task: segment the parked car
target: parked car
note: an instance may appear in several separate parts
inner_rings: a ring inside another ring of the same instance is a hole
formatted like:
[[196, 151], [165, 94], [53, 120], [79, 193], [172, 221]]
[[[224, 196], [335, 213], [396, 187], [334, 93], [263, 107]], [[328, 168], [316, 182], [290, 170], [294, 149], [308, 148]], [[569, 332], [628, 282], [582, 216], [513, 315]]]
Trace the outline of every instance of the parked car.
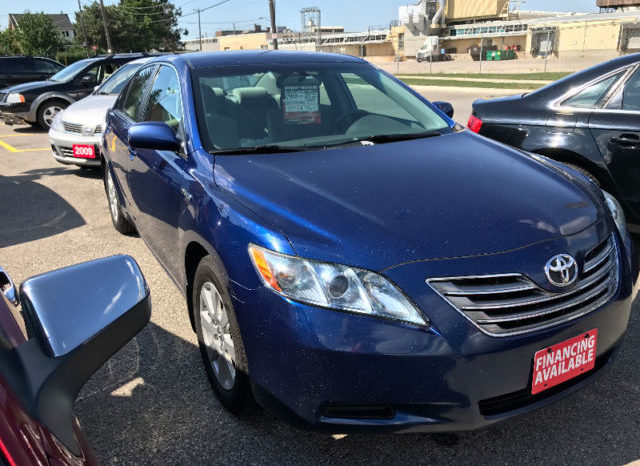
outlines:
[[105, 123], [106, 113], [130, 78], [140, 67], [151, 58], [147, 57], [132, 61], [121, 67], [90, 95], [72, 104], [64, 110], [57, 113], [49, 131], [49, 138], [54, 158], [61, 163], [78, 165], [82, 167], [101, 167], [101, 156], [99, 150], [100, 141]]
[[485, 136], [521, 149], [543, 155], [572, 166], [615, 196], [623, 206], [631, 229], [640, 232], [640, 54], [631, 54], [606, 62], [564, 78], [532, 93], [496, 99], [474, 101], [473, 112], [468, 125], [471, 129]]
[[[105, 186], [114, 227], [122, 233], [136, 229], [185, 296], [208, 378], [221, 403], [234, 413], [248, 412], [255, 401], [286, 419], [309, 427], [344, 432], [363, 429], [440, 431], [478, 428], [552, 402], [584, 386], [612, 362], [626, 329], [637, 278], [637, 264], [618, 203], [583, 176], [545, 158], [523, 153], [468, 132], [407, 86], [361, 59], [342, 55], [284, 52], [189, 54], [153, 60], [137, 71], [108, 114], [103, 144]], [[231, 82], [254, 83], [236, 88]]]
[[42, 57], [22, 56], [0, 56], [0, 89], [28, 82], [46, 80], [64, 68], [64, 65], [52, 59]]
[[47, 80], [28, 83], [10, 87], [0, 91], [0, 115], [6, 124], [15, 124], [24, 122], [40, 126], [45, 129], [49, 129], [56, 114], [74, 102], [83, 98], [93, 92], [94, 88], [124, 64], [146, 55], [141, 53], [131, 53], [127, 54], [118, 54], [85, 59], [75, 62], [54, 75]]
[[[98, 464], [72, 411], [75, 399], [80, 389], [94, 372], [143, 328], [149, 320], [151, 308], [149, 293], [145, 280], [136, 262], [130, 256], [114, 256], [39, 275], [23, 282], [18, 292], [6, 272], [0, 267], [0, 389], [2, 400], [0, 404], [0, 459], [6, 465], [40, 465], [49, 464], [74, 466]], [[21, 303], [22, 317], [16, 310]], [[98, 279], [100, 287], [94, 286]]]

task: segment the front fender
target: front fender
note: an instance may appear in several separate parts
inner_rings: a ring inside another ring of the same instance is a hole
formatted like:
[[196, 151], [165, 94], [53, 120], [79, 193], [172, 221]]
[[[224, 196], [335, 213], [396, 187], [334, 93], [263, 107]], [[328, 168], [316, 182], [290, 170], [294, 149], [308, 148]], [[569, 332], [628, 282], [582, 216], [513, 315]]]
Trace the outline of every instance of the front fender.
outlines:
[[37, 113], [38, 109], [42, 103], [48, 100], [55, 99], [62, 100], [70, 104], [74, 103], [76, 100], [63, 93], [55, 91], [50, 91], [52, 92], [47, 92], [40, 95], [32, 102], [26, 119], [29, 121], [36, 121], [37, 117]]

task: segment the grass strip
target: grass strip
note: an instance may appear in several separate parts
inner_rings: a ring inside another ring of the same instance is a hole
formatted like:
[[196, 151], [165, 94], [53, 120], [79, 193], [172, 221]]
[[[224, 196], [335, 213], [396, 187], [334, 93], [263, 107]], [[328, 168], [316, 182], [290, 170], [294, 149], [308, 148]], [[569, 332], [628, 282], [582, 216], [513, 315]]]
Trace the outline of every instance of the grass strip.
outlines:
[[427, 73], [422, 73], [418, 74], [412, 73], [399, 73], [400, 76], [423, 77], [462, 78], [493, 79], [527, 80], [555, 81], [573, 73], [568, 72], [538, 72], [534, 73], [519, 73], [515, 74], [507, 73], [435, 73], [431, 74]]
[[429, 79], [429, 80], [405, 78], [400, 78], [400, 80], [409, 85], [437, 87], [452, 87], [475, 88], [513, 89], [523, 89], [534, 90], [543, 86], [543, 84], [537, 85], [536, 84], [512, 82], [507, 83], [487, 81], [463, 81], [452, 79]]

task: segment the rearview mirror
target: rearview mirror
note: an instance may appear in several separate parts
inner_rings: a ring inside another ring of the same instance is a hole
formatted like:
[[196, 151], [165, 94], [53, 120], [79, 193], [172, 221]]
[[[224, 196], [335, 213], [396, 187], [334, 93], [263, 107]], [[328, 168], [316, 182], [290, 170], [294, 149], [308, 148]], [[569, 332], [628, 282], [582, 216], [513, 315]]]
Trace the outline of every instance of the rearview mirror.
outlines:
[[129, 129], [128, 138], [128, 142], [131, 147], [142, 149], [165, 150], [177, 152], [181, 147], [181, 143], [176, 136], [171, 128], [166, 124], [162, 122], [143, 122], [132, 125]]
[[450, 118], [453, 118], [454, 114], [454, 109], [452, 104], [448, 102], [440, 101], [437, 101], [433, 102], [433, 106], [434, 105], [446, 115]]
[[150, 318], [151, 308], [149, 291], [144, 278], [135, 260], [128, 256], [120, 255], [76, 265], [30, 278], [20, 286], [20, 298], [29, 340], [15, 350], [19, 363], [12, 365], [16, 371], [25, 372], [14, 378], [18, 380], [28, 379], [27, 385], [15, 391], [30, 414], [41, 422], [72, 452], [79, 454], [73, 428], [73, 405], [78, 392], [93, 373], [142, 329]]

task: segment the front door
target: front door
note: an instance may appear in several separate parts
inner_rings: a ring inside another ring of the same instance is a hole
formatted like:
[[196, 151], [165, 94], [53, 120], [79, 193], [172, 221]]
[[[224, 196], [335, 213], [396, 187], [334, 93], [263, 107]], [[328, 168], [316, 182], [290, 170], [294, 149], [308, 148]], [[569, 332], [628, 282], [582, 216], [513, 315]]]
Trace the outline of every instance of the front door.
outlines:
[[640, 216], [640, 66], [610, 101], [605, 108], [592, 112], [589, 123], [590, 129], [597, 143], [606, 164], [617, 186], [621, 198], [633, 212], [636, 216]]
[[[184, 153], [162, 150], [134, 149], [128, 171], [128, 182], [137, 213], [136, 224], [141, 234], [159, 260], [173, 277], [177, 277], [181, 263], [177, 249], [178, 240], [179, 214], [185, 206], [185, 201], [181, 193], [182, 181], [187, 160]], [[148, 95], [142, 120], [162, 122], [169, 125], [179, 139], [183, 138], [182, 102], [178, 75], [172, 67], [164, 65], [159, 69]]]

